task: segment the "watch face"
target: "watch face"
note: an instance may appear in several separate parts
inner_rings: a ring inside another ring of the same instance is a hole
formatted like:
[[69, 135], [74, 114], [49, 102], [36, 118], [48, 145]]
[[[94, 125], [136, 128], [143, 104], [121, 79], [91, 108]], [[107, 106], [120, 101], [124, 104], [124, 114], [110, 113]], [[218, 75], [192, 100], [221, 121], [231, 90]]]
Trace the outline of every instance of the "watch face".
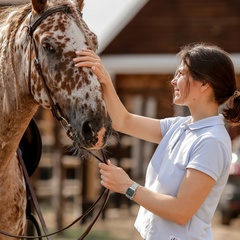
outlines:
[[133, 196], [135, 191], [133, 189], [129, 188], [128, 188], [126, 192], [126, 196], [127, 195], [131, 197]]

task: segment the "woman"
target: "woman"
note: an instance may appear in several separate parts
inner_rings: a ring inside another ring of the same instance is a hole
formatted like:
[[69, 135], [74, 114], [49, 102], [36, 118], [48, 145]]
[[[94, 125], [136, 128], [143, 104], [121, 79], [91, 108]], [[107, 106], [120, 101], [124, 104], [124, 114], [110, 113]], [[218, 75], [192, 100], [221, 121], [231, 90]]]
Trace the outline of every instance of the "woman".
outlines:
[[[110, 78], [99, 57], [90, 50], [84, 50], [77, 52], [77, 56], [74, 60], [77, 67], [90, 67], [97, 76], [101, 84], [108, 111], [113, 122], [113, 128], [120, 132], [155, 143], [159, 144], [150, 162], [147, 170], [145, 187], [136, 183], [120, 168], [114, 165], [109, 160], [107, 165], [100, 162], [101, 184], [112, 191], [125, 194], [141, 206], [135, 224], [142, 237], [147, 240], [208, 240], [213, 239], [211, 225], [211, 221], [228, 177], [229, 168], [231, 160], [231, 141], [224, 125], [224, 118], [228, 121], [238, 125], [240, 118], [240, 98], [237, 90], [233, 64], [226, 52], [214, 45], [200, 43], [183, 47], [179, 54], [180, 64], [171, 83], [174, 90], [173, 104], [189, 107], [191, 115], [186, 117], [176, 117], [158, 120], [135, 115], [128, 112], [119, 99]], [[219, 115], [218, 110], [223, 103], [227, 105], [223, 110], [223, 115]]]

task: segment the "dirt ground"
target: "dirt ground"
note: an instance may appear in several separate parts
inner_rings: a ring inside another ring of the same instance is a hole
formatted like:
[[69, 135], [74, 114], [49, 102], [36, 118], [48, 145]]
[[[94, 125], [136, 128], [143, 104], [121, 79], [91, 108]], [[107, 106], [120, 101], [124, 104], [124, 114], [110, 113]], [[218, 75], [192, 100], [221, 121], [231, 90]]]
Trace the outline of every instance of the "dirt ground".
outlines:
[[[117, 240], [142, 240], [138, 233], [133, 226], [135, 219], [138, 207], [134, 205], [131, 210], [124, 209], [120, 211], [116, 209], [109, 209], [107, 214], [107, 218], [105, 222], [100, 221], [96, 224], [96, 228], [105, 228], [112, 232], [116, 237], [117, 235]], [[233, 220], [230, 226], [224, 226], [220, 224], [219, 213], [217, 212], [214, 217], [212, 225], [213, 225], [214, 240], [240, 240], [240, 218]]]
[[[88, 237], [87, 240], [109, 239], [112, 240], [142, 240], [142, 239], [136, 230], [133, 225], [135, 220], [138, 209], [138, 205], [133, 205], [130, 209], [126, 208], [126, 209], [122, 208], [121, 210], [114, 208], [106, 210], [106, 220], [99, 219], [94, 226], [91, 232], [97, 232], [110, 233], [111, 238], [104, 238]], [[230, 226], [224, 226], [220, 224], [218, 211], [215, 215], [212, 223], [213, 227], [214, 240], [240, 240], [240, 218], [233, 220]], [[69, 238], [56, 238], [59, 240], [66, 240], [66, 239], [70, 240]], [[80, 228], [85, 229], [87, 225], [84, 225]], [[77, 239], [72, 238], [71, 240], [75, 240]]]
[[213, 224], [214, 240], [240, 240], [240, 218], [236, 219], [232, 221], [230, 226], [224, 226], [219, 223], [220, 222], [219, 217], [219, 212], [216, 212], [213, 220]]
[[[126, 208], [121, 208], [120, 210], [115, 208], [111, 208], [106, 211], [106, 220], [99, 219], [96, 223], [90, 233], [98, 232], [99, 236], [93, 235], [87, 236], [86, 240], [131, 240], [142, 240], [142, 239], [136, 230], [133, 225], [135, 220], [138, 209], [138, 205], [133, 205], [130, 209]], [[212, 225], [213, 225], [214, 240], [240, 240], [240, 218], [233, 220], [230, 226], [224, 226], [220, 224], [219, 217], [219, 213], [217, 212], [214, 217]], [[59, 240], [77, 240], [80, 235], [79, 233], [79, 229], [87, 229], [85, 224], [81, 226], [77, 225], [72, 228], [78, 232], [72, 234], [75, 235], [70, 237], [69, 236], [53, 238]]]

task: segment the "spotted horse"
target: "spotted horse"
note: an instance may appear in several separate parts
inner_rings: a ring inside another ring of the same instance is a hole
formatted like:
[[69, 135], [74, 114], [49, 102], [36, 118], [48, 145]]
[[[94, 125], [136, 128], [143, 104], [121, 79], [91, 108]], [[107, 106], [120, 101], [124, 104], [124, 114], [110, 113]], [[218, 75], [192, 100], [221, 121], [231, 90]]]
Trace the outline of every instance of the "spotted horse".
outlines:
[[29, 3], [8, 8], [0, 15], [0, 112], [0, 197], [0, 240], [9, 238], [1, 234], [4, 232], [13, 235], [12, 239], [17, 239], [17, 236], [23, 236], [25, 232], [26, 219], [25, 215], [26, 209], [26, 183], [22, 168], [19, 162], [20, 151], [18, 146], [33, 117], [40, 105], [52, 111], [54, 115], [64, 128], [67, 134], [73, 141], [75, 152], [81, 153], [82, 149], [89, 152], [104, 148], [112, 131], [111, 123], [102, 96], [100, 85], [96, 77], [89, 68], [76, 68], [72, 60], [75, 56], [75, 51], [80, 49], [87, 48], [97, 51], [97, 38], [89, 29], [81, 15], [84, 0], [31, 0]]

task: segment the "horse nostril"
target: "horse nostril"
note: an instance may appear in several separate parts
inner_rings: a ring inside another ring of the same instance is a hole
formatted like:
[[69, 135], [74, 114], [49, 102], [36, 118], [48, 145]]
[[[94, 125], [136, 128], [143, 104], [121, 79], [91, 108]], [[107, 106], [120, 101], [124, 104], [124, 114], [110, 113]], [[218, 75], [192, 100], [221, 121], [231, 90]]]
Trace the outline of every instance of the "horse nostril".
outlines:
[[85, 121], [82, 127], [82, 134], [87, 140], [91, 140], [93, 138], [93, 134], [92, 130], [91, 123], [90, 121], [86, 121], [86, 123]]

